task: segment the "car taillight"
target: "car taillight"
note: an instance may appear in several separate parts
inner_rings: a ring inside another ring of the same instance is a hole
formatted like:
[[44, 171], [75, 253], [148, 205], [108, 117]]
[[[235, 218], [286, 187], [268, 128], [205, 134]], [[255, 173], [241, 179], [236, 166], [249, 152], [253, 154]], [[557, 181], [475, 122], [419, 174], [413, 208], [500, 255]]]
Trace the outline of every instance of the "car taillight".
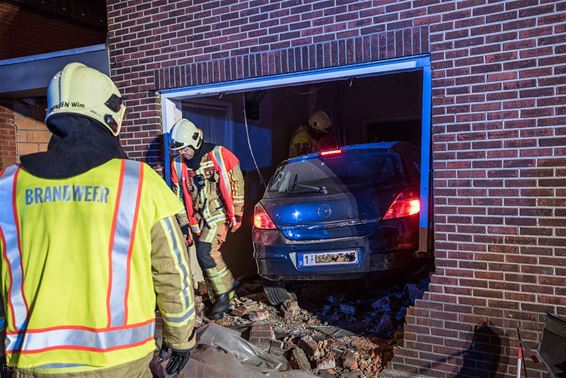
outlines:
[[261, 204], [257, 204], [254, 211], [254, 227], [260, 229], [276, 229], [275, 225]]
[[416, 214], [420, 212], [420, 200], [418, 195], [413, 192], [408, 192], [406, 191], [399, 194], [390, 206], [383, 218], [385, 220], [399, 218], [408, 216]]

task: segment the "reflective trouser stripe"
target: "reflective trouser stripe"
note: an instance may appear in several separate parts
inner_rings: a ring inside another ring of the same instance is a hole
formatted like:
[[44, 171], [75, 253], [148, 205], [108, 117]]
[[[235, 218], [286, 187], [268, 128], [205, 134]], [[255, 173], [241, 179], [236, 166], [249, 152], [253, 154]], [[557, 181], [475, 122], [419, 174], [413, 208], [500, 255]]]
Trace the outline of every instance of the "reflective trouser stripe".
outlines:
[[233, 276], [231, 272], [222, 262], [220, 267], [217, 260], [217, 267], [208, 269], [205, 269], [207, 278], [207, 280], [212, 288], [214, 296], [217, 296], [226, 292], [232, 289], [234, 282]]
[[223, 213], [219, 213], [221, 214], [212, 217], [208, 219], [206, 219], [207, 223], [210, 224], [226, 223], [226, 215]]
[[210, 212], [207, 207], [203, 213], [203, 217], [206, 223], [209, 227], [211, 229], [214, 227], [218, 227], [219, 224], [225, 224], [227, 219], [225, 214], [221, 212], [220, 211], [217, 215], [211, 216]]
[[5, 202], [0, 205], [0, 240], [4, 258], [10, 280], [8, 291], [8, 304], [11, 320], [10, 329], [19, 330], [25, 327], [28, 315], [28, 308], [23, 289], [23, 272], [19, 240], [19, 229], [17, 215], [15, 192], [19, 170], [18, 165], [13, 165], [4, 169], [0, 181], [0, 198]]
[[198, 242], [205, 242], [210, 243], [210, 250], [208, 253], [210, 257], [213, 261], [214, 265], [201, 266], [205, 275], [209, 289], [209, 295], [213, 301], [216, 296], [231, 290], [234, 283], [234, 279], [231, 271], [227, 268], [222, 256], [220, 249], [226, 237], [227, 229], [225, 224], [216, 223], [211, 228], [205, 228]]
[[[66, 349], [73, 349], [99, 352], [126, 348], [142, 344], [153, 339], [154, 335], [155, 323], [153, 319], [151, 321], [132, 328], [121, 328], [105, 330], [66, 328], [49, 330], [37, 332], [32, 330], [27, 330], [22, 342], [17, 349], [18, 354], [24, 354], [39, 353], [51, 350]], [[8, 334], [6, 337], [6, 352], [10, 353], [14, 352], [14, 346], [19, 334]]]
[[201, 233], [200, 239], [205, 242], [212, 243], [212, 241], [216, 235], [219, 224], [225, 224], [227, 220], [226, 215], [224, 212], [224, 209], [216, 209], [216, 215], [212, 215], [210, 210], [211, 210], [210, 206], [206, 206], [203, 210], [202, 215], [206, 224], [208, 227], [208, 233], [203, 238]]
[[209, 274], [209, 279], [214, 279], [220, 277], [225, 274], [228, 268], [226, 267], [217, 272]]
[[109, 283], [108, 296], [108, 304], [109, 326], [117, 326], [127, 324], [127, 308], [130, 271], [130, 260], [135, 233], [143, 175], [143, 165], [139, 162], [128, 160], [122, 160], [122, 167], [119, 188], [119, 197], [116, 205], [113, 233], [111, 237], [110, 258], [111, 279]]
[[208, 232], [205, 236], [205, 237], [198, 240], [201, 242], [213, 243], [212, 242], [215, 237], [216, 237], [218, 226], [217, 228], [217, 224], [213, 223], [209, 225], [210, 227], [209, 231]]

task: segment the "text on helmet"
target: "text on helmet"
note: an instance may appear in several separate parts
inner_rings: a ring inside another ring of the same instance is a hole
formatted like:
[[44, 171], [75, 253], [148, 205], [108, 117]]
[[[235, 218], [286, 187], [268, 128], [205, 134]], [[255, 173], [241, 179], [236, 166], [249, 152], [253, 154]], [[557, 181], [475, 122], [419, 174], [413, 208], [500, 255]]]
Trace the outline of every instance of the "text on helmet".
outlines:
[[86, 108], [85, 104], [79, 102], [73, 101], [74, 102], [65, 101], [61, 101], [60, 103], [55, 105], [50, 108], [49, 112], [56, 110], [60, 108], [70, 108], [68, 107], [75, 108]]

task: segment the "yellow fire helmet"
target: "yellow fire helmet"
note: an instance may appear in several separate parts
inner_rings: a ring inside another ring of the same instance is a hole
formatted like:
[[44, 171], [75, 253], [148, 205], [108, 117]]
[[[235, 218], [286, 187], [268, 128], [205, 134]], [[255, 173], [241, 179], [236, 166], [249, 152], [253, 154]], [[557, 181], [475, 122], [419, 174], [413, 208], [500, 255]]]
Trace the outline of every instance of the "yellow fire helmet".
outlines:
[[331, 127], [331, 121], [328, 115], [323, 111], [317, 111], [309, 117], [308, 123], [310, 128], [316, 131], [327, 133]]
[[115, 136], [119, 134], [125, 113], [125, 107], [122, 102], [122, 98], [119, 90], [112, 80], [106, 75], [99, 71], [83, 64], [74, 62], [68, 64], [52, 78], [49, 84], [47, 94], [47, 107], [46, 122], [52, 115], [69, 113], [82, 115], [98, 121]]
[[202, 144], [203, 140], [203, 132], [192, 122], [186, 119], [181, 119], [174, 124], [171, 130], [171, 142], [170, 149], [173, 151], [177, 151], [182, 149], [186, 147], [192, 147], [195, 151], [199, 149]]

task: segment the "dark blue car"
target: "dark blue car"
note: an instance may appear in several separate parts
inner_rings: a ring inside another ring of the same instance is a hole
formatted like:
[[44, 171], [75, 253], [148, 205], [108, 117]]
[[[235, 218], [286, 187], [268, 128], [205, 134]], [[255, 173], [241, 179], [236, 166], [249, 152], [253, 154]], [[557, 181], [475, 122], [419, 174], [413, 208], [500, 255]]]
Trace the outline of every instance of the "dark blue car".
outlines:
[[416, 262], [414, 252], [418, 246], [420, 200], [419, 193], [420, 171], [420, 152], [414, 145], [403, 142], [361, 144], [348, 146], [334, 150], [311, 154], [287, 160], [280, 165], [271, 179], [262, 200], [255, 206], [253, 235], [254, 255], [258, 268], [259, 275], [266, 279], [265, 290], [271, 303], [276, 305], [283, 300], [294, 298], [294, 294], [285, 289], [285, 281], [308, 280], [328, 280], [362, 278], [369, 273], [407, 269]]

